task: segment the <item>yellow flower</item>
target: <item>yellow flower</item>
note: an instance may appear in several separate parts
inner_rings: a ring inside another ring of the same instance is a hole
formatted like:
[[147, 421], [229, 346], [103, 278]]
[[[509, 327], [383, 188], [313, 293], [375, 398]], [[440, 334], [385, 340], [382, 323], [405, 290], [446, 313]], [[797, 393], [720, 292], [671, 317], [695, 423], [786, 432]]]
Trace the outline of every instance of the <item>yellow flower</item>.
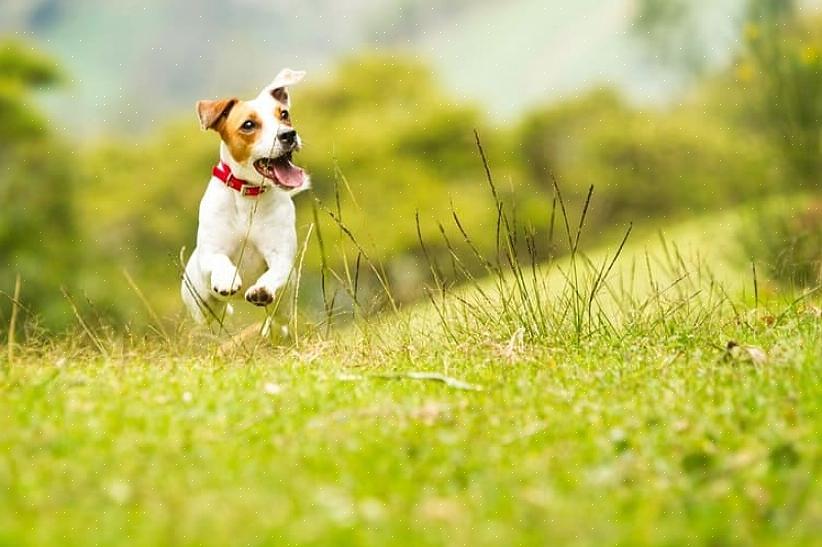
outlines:
[[802, 62], [807, 65], [815, 64], [819, 61], [820, 57], [820, 52], [816, 47], [812, 46], [808, 46], [803, 49], [801, 56]]
[[739, 81], [744, 83], [748, 83], [754, 79], [756, 74], [753, 65], [749, 62], [743, 62], [738, 65], [736, 69], [736, 76]]
[[744, 28], [744, 34], [748, 41], [756, 41], [760, 37], [761, 33], [760, 26], [752, 22], [748, 22]]

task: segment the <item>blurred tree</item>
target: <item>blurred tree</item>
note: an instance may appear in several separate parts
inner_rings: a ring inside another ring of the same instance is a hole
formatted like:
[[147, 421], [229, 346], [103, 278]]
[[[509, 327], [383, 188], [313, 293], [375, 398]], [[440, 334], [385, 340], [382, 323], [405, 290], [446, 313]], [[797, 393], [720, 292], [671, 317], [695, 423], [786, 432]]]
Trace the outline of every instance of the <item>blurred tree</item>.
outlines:
[[585, 96], [530, 113], [524, 118], [521, 128], [522, 150], [531, 178], [541, 182], [549, 192], [552, 179], [546, 174], [552, 170], [561, 181], [565, 198], [577, 207], [581, 205], [591, 184], [596, 187], [595, 202], [588, 216], [588, 226], [594, 231], [610, 227], [619, 222], [639, 221], [708, 210], [753, 199], [777, 188], [781, 180], [774, 152], [764, 139], [722, 125], [694, 110], [683, 108], [671, 112], [635, 111], [612, 91], [600, 90]]
[[822, 202], [819, 198], [808, 200], [792, 198], [783, 202], [772, 201], [755, 208], [746, 218], [745, 222], [739, 230], [738, 238], [746, 253], [746, 258], [763, 262], [768, 271], [770, 278], [792, 289], [807, 289], [819, 286], [822, 281]]
[[[727, 103], [716, 111], [721, 114], [736, 116], [735, 123], [757, 131], [768, 137], [781, 152], [788, 166], [792, 168], [795, 185], [811, 187], [819, 183], [819, 174], [822, 169], [822, 21], [802, 15], [798, 0], [744, 0], [738, 30], [743, 36], [741, 47], [736, 53], [736, 70], [732, 82], [722, 81], [731, 91], [727, 93], [716, 92], [713, 96]], [[686, 43], [699, 43], [693, 39], [698, 12], [705, 6], [697, 0], [639, 0], [636, 25], [655, 47], [681, 53], [678, 61], [688, 66]]]
[[751, 17], [745, 31], [745, 49], [737, 64], [737, 81], [744, 91], [742, 96], [746, 98], [744, 112], [751, 126], [767, 135], [780, 149], [792, 168], [799, 186], [817, 187], [822, 167], [822, 19], [798, 17], [792, 1], [779, 2], [761, 0], [752, 4]]
[[639, 0], [636, 9], [634, 31], [639, 38], [648, 44], [660, 62], [667, 64], [673, 63], [693, 73], [700, 73], [705, 67], [705, 45], [703, 41], [694, 39], [695, 28], [698, 24], [695, 7], [698, 7], [698, 2], [691, 0]]
[[27, 94], [33, 89], [53, 86], [60, 82], [61, 74], [54, 63], [42, 54], [20, 42], [13, 42], [0, 43], [0, 139], [13, 144], [41, 137], [45, 134], [45, 126], [41, 117], [27, 105]]
[[[700, 0], [637, 0], [634, 20], [634, 30], [636, 35], [662, 63], [678, 67], [694, 74], [703, 73], [709, 66], [711, 43], [706, 40], [706, 34], [712, 32], [705, 17], [706, 3]], [[791, 18], [797, 13], [798, 0], [731, 0], [712, 6], [724, 13], [724, 17], [739, 33], [749, 21], [771, 22]]]
[[750, 19], [757, 20], [770, 23], [774, 22], [783, 21], [793, 18], [797, 13], [797, 9], [799, 4], [798, 0], [748, 0], [747, 10]]
[[[32, 106], [32, 91], [57, 84], [60, 80], [60, 73], [55, 64], [42, 54], [19, 42], [0, 43], [0, 139], [4, 143], [0, 150], [0, 201], [3, 205], [0, 223], [0, 288], [9, 292], [19, 272], [23, 281], [23, 299], [30, 308], [38, 311], [47, 322], [55, 326], [63, 321], [65, 308], [59, 290], [59, 284], [72, 285], [74, 277], [71, 273], [78, 259], [74, 250], [77, 246], [72, 202], [75, 165], [68, 150], [50, 134], [43, 118]], [[3, 297], [0, 301], [0, 315], [7, 312], [11, 303]]]
[[28, 86], [52, 86], [62, 81], [62, 73], [52, 59], [30, 46], [18, 41], [7, 41], [0, 44], [0, 72], [4, 80], [16, 81]]
[[172, 123], [142, 141], [126, 141], [109, 138], [83, 155], [84, 168], [89, 174], [88, 183], [78, 189], [77, 214], [83, 221], [79, 228], [80, 237], [95, 254], [93, 258], [94, 270], [83, 272], [82, 286], [96, 305], [122, 319], [139, 320], [145, 311], [125, 282], [122, 270], [126, 269], [163, 315], [179, 309], [179, 254], [182, 247], [193, 248], [196, 232], [198, 205], [210, 175], [210, 171], [217, 159], [218, 141], [213, 133], [202, 133], [193, 114], [189, 118]]

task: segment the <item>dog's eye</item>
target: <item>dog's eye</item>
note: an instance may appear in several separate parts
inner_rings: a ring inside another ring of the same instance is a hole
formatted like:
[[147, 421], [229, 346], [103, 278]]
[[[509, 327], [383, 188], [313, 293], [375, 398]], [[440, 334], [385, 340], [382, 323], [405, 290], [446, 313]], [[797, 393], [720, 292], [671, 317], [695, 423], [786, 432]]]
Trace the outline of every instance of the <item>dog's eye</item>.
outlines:
[[245, 131], [249, 131], [253, 130], [256, 126], [255, 122], [251, 120], [247, 120], [241, 125], [241, 129]]
[[290, 119], [290, 115], [288, 110], [282, 110], [280, 116], [282, 121], [287, 121]]

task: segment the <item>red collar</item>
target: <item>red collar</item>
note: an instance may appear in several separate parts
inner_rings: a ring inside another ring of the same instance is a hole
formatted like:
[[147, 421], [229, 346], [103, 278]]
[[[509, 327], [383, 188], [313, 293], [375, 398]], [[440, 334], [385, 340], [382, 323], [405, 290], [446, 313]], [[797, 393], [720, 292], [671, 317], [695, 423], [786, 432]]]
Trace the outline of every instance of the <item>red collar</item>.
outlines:
[[228, 165], [221, 161], [212, 169], [212, 174], [230, 188], [239, 192], [244, 196], [249, 197], [256, 197], [264, 193], [268, 190], [268, 186], [253, 184], [241, 179], [235, 177]]

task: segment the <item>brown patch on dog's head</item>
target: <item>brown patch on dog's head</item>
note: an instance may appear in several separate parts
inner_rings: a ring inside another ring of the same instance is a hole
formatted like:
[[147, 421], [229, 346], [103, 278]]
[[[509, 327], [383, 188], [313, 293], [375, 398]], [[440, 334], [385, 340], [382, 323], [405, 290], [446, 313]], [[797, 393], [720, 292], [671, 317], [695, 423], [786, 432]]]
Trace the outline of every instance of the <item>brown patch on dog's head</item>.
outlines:
[[208, 100], [202, 100], [197, 102], [196, 107], [202, 130], [212, 129], [216, 130], [220, 123], [222, 123], [238, 101], [237, 97], [228, 99]]
[[240, 101], [229, 113], [224, 122], [219, 126], [218, 131], [234, 159], [241, 163], [245, 162], [251, 154], [251, 148], [260, 136], [262, 128], [262, 120], [256, 111], [245, 102]]
[[262, 120], [255, 110], [245, 102], [232, 97], [231, 99], [198, 101], [197, 106], [198, 114], [202, 128], [217, 131], [227, 146], [233, 158], [240, 163], [245, 162], [251, 154], [251, 148], [258, 138], [262, 127]]

